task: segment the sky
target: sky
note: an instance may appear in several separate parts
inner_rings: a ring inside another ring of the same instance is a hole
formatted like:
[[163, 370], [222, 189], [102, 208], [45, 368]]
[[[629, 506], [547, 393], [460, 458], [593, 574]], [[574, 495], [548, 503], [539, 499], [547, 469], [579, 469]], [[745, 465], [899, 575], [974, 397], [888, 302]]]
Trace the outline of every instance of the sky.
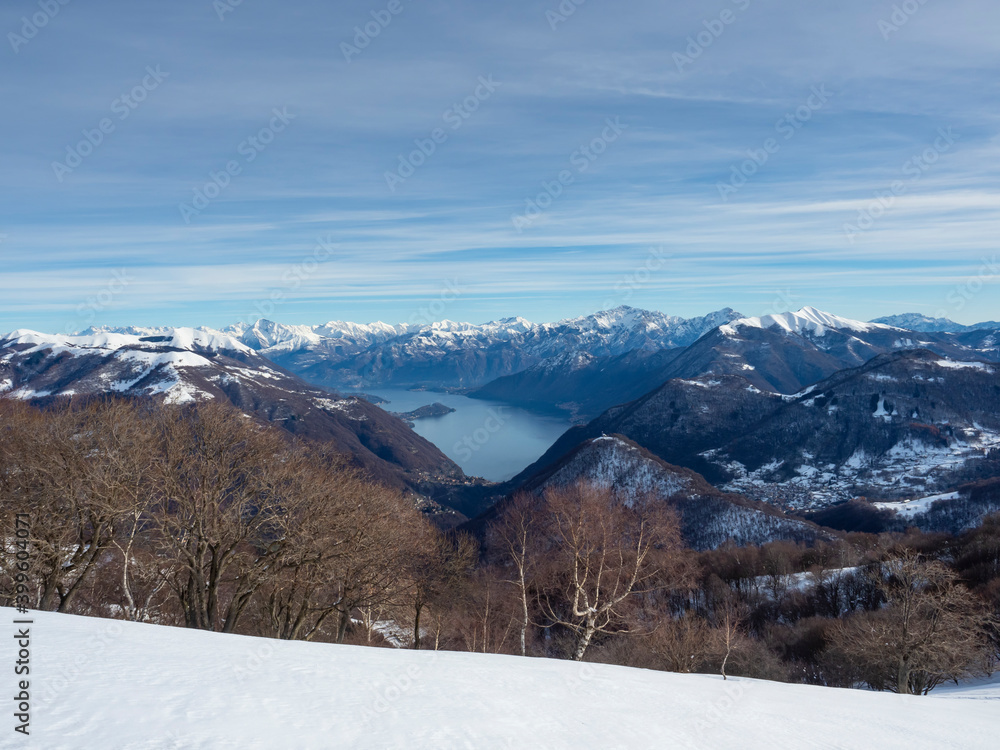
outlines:
[[964, 323], [1000, 319], [1000, 48], [996, 0], [693, 1], [509, 0], [498, 4], [461, 0], [177, 0], [158, 4], [100, 0], [7, 0], [0, 10], [0, 92], [6, 105], [0, 124], [0, 330], [78, 331], [93, 325], [225, 325], [265, 318], [283, 322], [456, 320], [480, 322], [517, 315], [542, 323], [626, 304], [690, 317], [728, 306], [752, 316], [813, 306], [858, 319], [913, 311]]

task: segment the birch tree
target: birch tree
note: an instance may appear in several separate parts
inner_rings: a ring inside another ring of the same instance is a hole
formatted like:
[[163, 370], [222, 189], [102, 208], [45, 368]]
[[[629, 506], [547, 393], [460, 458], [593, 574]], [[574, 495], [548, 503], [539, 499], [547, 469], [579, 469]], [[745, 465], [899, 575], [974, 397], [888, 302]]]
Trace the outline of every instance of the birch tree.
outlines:
[[649, 496], [628, 500], [607, 489], [591, 484], [578, 483], [568, 487], [546, 491], [544, 498], [544, 530], [550, 582], [540, 601], [551, 623], [568, 628], [575, 635], [571, 659], [581, 661], [596, 634], [626, 630], [622, 617], [636, 597], [667, 587], [675, 552], [682, 547], [676, 515], [658, 498]]

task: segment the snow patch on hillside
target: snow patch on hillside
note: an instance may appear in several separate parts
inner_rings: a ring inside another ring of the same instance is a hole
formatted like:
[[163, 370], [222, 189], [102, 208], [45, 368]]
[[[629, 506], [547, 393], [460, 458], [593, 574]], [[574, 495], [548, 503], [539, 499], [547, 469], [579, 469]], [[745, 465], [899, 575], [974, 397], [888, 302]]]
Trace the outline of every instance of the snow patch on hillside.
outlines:
[[970, 369], [977, 370], [989, 373], [993, 373], [995, 369], [982, 362], [963, 362], [943, 359], [935, 362], [937, 366], [949, 369]]
[[898, 503], [874, 503], [877, 508], [885, 510], [891, 510], [895, 512], [899, 515], [908, 518], [928, 511], [934, 502], [959, 499], [960, 495], [958, 492], [939, 494]]

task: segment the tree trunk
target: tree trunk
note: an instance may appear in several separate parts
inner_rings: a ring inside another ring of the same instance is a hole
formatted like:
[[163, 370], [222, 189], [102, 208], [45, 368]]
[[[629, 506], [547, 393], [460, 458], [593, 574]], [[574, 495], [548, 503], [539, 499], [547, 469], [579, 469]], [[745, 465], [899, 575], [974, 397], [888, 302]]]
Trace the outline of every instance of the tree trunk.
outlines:
[[421, 645], [420, 634], [420, 622], [423, 605], [417, 604], [415, 608], [413, 648], [415, 650], [419, 650]]
[[345, 639], [348, 628], [350, 624], [350, 612], [346, 610], [341, 610], [339, 614], [339, 618], [336, 639], [336, 643], [343, 644]]
[[46, 582], [43, 589], [43, 594], [39, 606], [42, 611], [50, 611], [56, 609], [58, 598], [58, 591], [55, 585], [50, 582]]
[[526, 587], [522, 579], [522, 604], [523, 610], [520, 631], [520, 652], [522, 656], [526, 656], [526, 633], [529, 623], [529, 614]]
[[589, 645], [596, 630], [596, 622], [592, 619], [588, 618], [580, 633], [576, 648], [573, 655], [572, 660], [577, 661], [581, 661]]
[[910, 669], [907, 660], [901, 659], [898, 666], [897, 677], [897, 692], [901, 695], [910, 695], [910, 690], [909, 683]]

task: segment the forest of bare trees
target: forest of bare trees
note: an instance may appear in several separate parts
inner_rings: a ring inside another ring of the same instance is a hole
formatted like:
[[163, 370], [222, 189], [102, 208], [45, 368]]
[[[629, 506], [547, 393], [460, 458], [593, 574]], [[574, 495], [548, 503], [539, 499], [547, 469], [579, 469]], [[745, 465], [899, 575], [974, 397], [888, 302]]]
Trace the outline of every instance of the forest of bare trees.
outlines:
[[676, 515], [656, 496], [627, 499], [599, 486], [579, 484], [504, 500], [483, 533], [441, 532], [418, 511], [415, 498], [371, 481], [347, 459], [258, 422], [227, 406], [171, 407], [122, 398], [40, 409], [13, 400], [0, 400], [0, 525], [12, 531], [16, 513], [31, 518], [30, 569], [18, 571], [7, 554], [0, 572], [0, 603], [11, 605], [17, 585], [31, 592], [33, 608], [268, 637], [401, 647], [461, 650], [599, 661], [681, 672], [708, 672], [922, 694], [945, 682], [992, 671], [1000, 651], [1000, 517], [962, 535], [848, 534], [810, 546], [788, 542], [696, 552], [683, 546]]

